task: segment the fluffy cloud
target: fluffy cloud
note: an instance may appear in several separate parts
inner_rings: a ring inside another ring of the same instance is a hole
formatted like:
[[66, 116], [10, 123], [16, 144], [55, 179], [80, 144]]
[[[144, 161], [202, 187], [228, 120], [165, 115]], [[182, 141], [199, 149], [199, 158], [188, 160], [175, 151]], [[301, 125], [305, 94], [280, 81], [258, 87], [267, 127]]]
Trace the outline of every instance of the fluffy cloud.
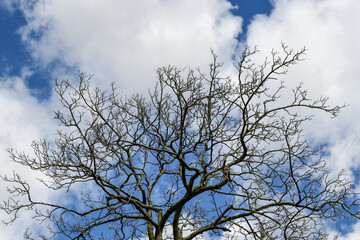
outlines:
[[[108, 0], [104, 1], [90, 0], [73, 1], [69, 0], [56, 1], [18, 0], [3, 0], [0, 5], [10, 11], [21, 10], [24, 14], [27, 24], [18, 31], [31, 54], [34, 65], [23, 70], [36, 68], [51, 69], [53, 78], [71, 78], [74, 71], [78, 69], [95, 75], [94, 79], [98, 85], [103, 85], [106, 89], [114, 80], [124, 93], [146, 91], [148, 87], [152, 87], [155, 81], [155, 68], [165, 65], [174, 64], [180, 67], [195, 67], [200, 66], [206, 69], [211, 58], [210, 48], [216, 49], [224, 59], [231, 59], [237, 44], [236, 36], [241, 32], [241, 18], [231, 14], [232, 5], [224, 0], [203, 0], [193, 1], [189, 0], [179, 1], [174, 0], [126, 1]], [[11, 174], [14, 169], [31, 182], [35, 194], [41, 192], [41, 196], [48, 199], [54, 197], [44, 191], [36, 182], [34, 178], [42, 176], [9, 162], [9, 158], [5, 148], [13, 147], [28, 153], [32, 152], [30, 145], [32, 140], [42, 138], [52, 138], [57, 125], [52, 120], [52, 110], [57, 109], [55, 97], [48, 102], [41, 102], [34, 98], [24, 83], [31, 72], [25, 70], [23, 75], [18, 77], [4, 76], [0, 82], [0, 105], [4, 113], [0, 117], [0, 145], [4, 148], [0, 151], [2, 174]], [[22, 212], [20, 220], [7, 227], [1, 225], [2, 239], [20, 239], [25, 226], [36, 226], [28, 213]], [[6, 200], [5, 187], [2, 183], [0, 200]]]
[[[325, 114], [317, 115], [314, 120], [306, 126], [305, 135], [309, 137], [316, 143], [328, 143], [327, 147], [329, 166], [336, 172], [343, 168], [348, 170], [354, 179], [360, 173], [351, 171], [358, 168], [360, 164], [359, 154], [360, 138], [360, 127], [359, 123], [360, 113], [360, 103], [359, 92], [360, 86], [358, 60], [360, 53], [360, 30], [356, 25], [360, 20], [358, 12], [360, 8], [360, 2], [356, 0], [346, 0], [342, 1], [330, 0], [275, 0], [274, 9], [270, 16], [259, 15], [255, 17], [248, 29], [247, 44], [258, 46], [262, 54], [266, 54], [273, 48], [278, 49], [281, 41], [296, 49], [306, 46], [308, 51], [303, 62], [291, 69], [284, 79], [287, 85], [293, 86], [300, 82], [304, 82], [304, 87], [309, 90], [309, 95], [316, 97], [323, 95], [330, 97], [330, 104], [349, 104], [336, 119], [331, 119]], [[360, 239], [359, 231], [354, 232], [339, 239]]]
[[[241, 18], [231, 14], [231, 3], [224, 0], [182, 0], [121, 1], [113, 0], [100, 1], [94, 0], [31, 1], [21, 0], [4, 0], [0, 4], [10, 9], [18, 6], [24, 13], [28, 24], [19, 30], [24, 42], [34, 58], [34, 64], [45, 68], [54, 63], [61, 67], [54, 72], [54, 77], [64, 77], [68, 68], [81, 70], [95, 75], [96, 83], [108, 87], [109, 83], [115, 81], [123, 93], [143, 91], [152, 86], [155, 80], [155, 68], [165, 65], [176, 65], [180, 67], [200, 67], [206, 70], [210, 59], [210, 47], [214, 48], [223, 61], [230, 62], [238, 44], [236, 37], [241, 31]], [[349, 104], [338, 118], [329, 120], [328, 116], [319, 115], [312, 124], [307, 126], [306, 132], [316, 141], [321, 142], [327, 139], [330, 165], [336, 170], [343, 168], [353, 168], [359, 165], [360, 128], [358, 122], [360, 115], [360, 102], [358, 95], [360, 70], [357, 59], [360, 54], [360, 30], [356, 25], [360, 20], [360, 2], [356, 0], [273, 0], [274, 9], [270, 16], [260, 15], [256, 16], [248, 29], [247, 44], [259, 46], [263, 58], [272, 48], [279, 49], [281, 40], [296, 49], [305, 46], [309, 49], [305, 61], [293, 68], [286, 77], [287, 84], [292, 85], [302, 81], [312, 96], [327, 95], [331, 97], [331, 103], [341, 104], [345, 102]], [[12, 146], [31, 152], [28, 147], [31, 140], [53, 133], [54, 125], [50, 109], [57, 108], [38, 101], [32, 97], [20, 78], [10, 78], [0, 85], [0, 105], [6, 114], [0, 115], [0, 145], [8, 147]], [[7, 160], [7, 153], [1, 149], [1, 164], [8, 169], [15, 169]], [[16, 224], [13, 237], [8, 229], [9, 239], [19, 238], [16, 232]]]
[[[31, 171], [24, 167], [18, 165], [11, 162], [6, 148], [16, 148], [31, 154], [30, 142], [41, 137], [50, 137], [54, 132], [55, 126], [52, 120], [52, 115], [45, 103], [41, 103], [35, 98], [34, 98], [26, 87], [22, 79], [25, 78], [25, 71], [21, 77], [12, 77], [8, 76], [0, 78], [0, 108], [2, 112], [0, 115], [0, 163], [1, 165], [0, 174], [5, 175], [12, 176], [14, 169], [25, 180], [31, 183], [35, 199], [39, 196], [46, 199], [50, 199], [52, 197], [50, 192], [45, 189], [37, 182], [36, 178], [42, 178], [41, 174]], [[1, 238], [6, 240], [15, 239], [20, 239], [24, 230], [24, 226], [35, 226], [39, 223], [33, 221], [31, 214], [21, 211], [19, 221], [9, 226], [0, 225]], [[6, 187], [11, 186], [2, 182], [0, 185], [0, 203], [6, 200], [8, 196], [6, 191]], [[1, 212], [2, 217], [5, 213]]]
[[354, 23], [360, 22], [360, 16], [356, 13], [360, 8], [360, 2], [355, 0], [336, 1], [332, 0], [278, 0], [274, 2], [275, 6], [274, 10], [270, 16], [258, 15], [249, 27], [247, 39], [247, 43], [251, 45], [257, 45], [264, 54], [269, 52], [272, 48], [277, 48], [282, 41], [295, 49], [306, 46], [308, 51], [303, 62], [292, 68], [285, 78], [286, 83], [292, 86], [300, 82], [304, 83], [305, 88], [309, 89], [309, 94], [315, 97], [323, 95], [331, 97], [330, 104], [349, 104], [336, 119], [330, 119], [326, 116], [321, 115], [315, 119], [311, 126], [307, 126], [307, 133], [320, 141], [330, 139], [330, 158], [339, 168], [352, 166], [360, 163], [360, 159], [355, 158], [358, 154], [356, 146], [360, 144], [359, 134], [360, 128], [357, 120], [360, 116], [360, 102], [358, 97], [360, 86], [359, 74], [360, 70], [357, 65], [360, 48], [357, 44], [360, 40], [360, 30], [355, 27]]
[[35, 59], [45, 66], [54, 61], [59, 61], [68, 66], [77, 68], [90, 74], [95, 74], [95, 79], [105, 85], [115, 81], [124, 92], [144, 90], [154, 85], [156, 67], [175, 65], [181, 67], [195, 67], [200, 66], [207, 69], [207, 65], [211, 59], [210, 48], [216, 49], [224, 59], [231, 59], [232, 55], [237, 44], [236, 37], [241, 31], [241, 18], [231, 14], [232, 5], [224, 0], [202, 0], [194, 1], [190, 0], [178, 1], [174, 0], [130, 1], [123, 1], [109, 0], [105, 1], [89, 0], [72, 1], [68, 0], [61, 1], [39, 1], [30, 8], [29, 4], [23, 3], [22, 7], [28, 23], [21, 31], [24, 42], [29, 43], [29, 48]]

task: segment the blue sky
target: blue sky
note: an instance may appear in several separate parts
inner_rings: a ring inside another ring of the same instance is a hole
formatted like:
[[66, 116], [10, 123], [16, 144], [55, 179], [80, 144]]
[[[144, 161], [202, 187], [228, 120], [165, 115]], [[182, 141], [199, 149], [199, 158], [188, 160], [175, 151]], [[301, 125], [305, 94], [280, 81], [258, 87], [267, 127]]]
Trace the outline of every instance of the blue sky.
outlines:
[[[1, 33], [0, 44], [0, 56], [1, 62], [0, 69], [0, 73], [4, 73], [11, 75], [20, 75], [23, 68], [25, 65], [31, 69], [32, 73], [27, 80], [27, 86], [31, 89], [36, 90], [36, 96], [41, 99], [50, 97], [51, 85], [48, 81], [51, 81], [51, 67], [44, 68], [33, 59], [25, 42], [22, 41], [19, 29], [27, 24], [26, 18], [21, 10], [15, 7], [10, 11], [4, 7], [0, 7], [0, 29]], [[244, 40], [246, 36], [247, 27], [256, 14], [270, 14], [272, 7], [271, 3], [267, 0], [231, 0], [230, 2], [237, 7], [231, 10], [232, 14], [243, 17], [242, 28], [242, 33], [238, 35], [238, 40]]]
[[[161, 1], [73, 0], [52, 1], [0, 0], [0, 109], [0, 163], [3, 167], [0, 174], [11, 173], [15, 168], [34, 182], [34, 191], [42, 192], [45, 197], [50, 199], [54, 196], [44, 194], [41, 187], [31, 178], [34, 174], [9, 162], [5, 148], [14, 147], [31, 153], [30, 142], [35, 139], [52, 137], [58, 126], [53, 119], [53, 111], [59, 107], [53, 91], [54, 78], [69, 79], [75, 82], [78, 69], [94, 75], [94, 84], [107, 88], [114, 80], [122, 94], [145, 91], [154, 85], [155, 68], [169, 64], [181, 67], [199, 67], [206, 70], [210, 59], [209, 49], [213, 47], [224, 63], [224, 69], [231, 75], [232, 61], [245, 43], [260, 49], [259, 62], [269, 55], [271, 49], [279, 49], [281, 41], [296, 49], [306, 46], [308, 50], [305, 61], [293, 68], [285, 78], [290, 87], [302, 81], [312, 96], [329, 95], [333, 104], [350, 104], [337, 119], [331, 119], [322, 115], [317, 116], [311, 124], [305, 126], [304, 133], [315, 143], [325, 143], [327, 147], [329, 166], [335, 173], [343, 168], [348, 170], [352, 179], [360, 165], [360, 126], [358, 122], [360, 115], [359, 91], [360, 87], [358, 59], [360, 52], [360, 15], [360, 0], [272, 0], [271, 4], [266, 0], [203, 0]], [[0, 225], [0, 232], [6, 239], [17, 239], [18, 230], [32, 223], [28, 215], [22, 220], [7, 229]], [[340, 240], [360, 239], [360, 222], [347, 228]], [[0, 200], [6, 199], [4, 188], [1, 184]], [[331, 235], [338, 230], [328, 228]]]
[[18, 75], [22, 66], [26, 65], [30, 59], [30, 56], [27, 52], [22, 42], [19, 34], [17, 34], [18, 29], [26, 23], [20, 11], [18, 11], [11, 13], [7, 10], [3, 8], [0, 8], [0, 27], [1, 31], [0, 46], [0, 55], [1, 63], [0, 70], [2, 74], [7, 73], [13, 75]]
[[262, 14], [269, 15], [273, 7], [269, 0], [232, 0], [230, 1], [234, 6], [238, 6], [237, 8], [233, 10], [234, 14], [242, 17], [243, 19], [243, 25], [242, 23], [243, 30], [243, 34], [240, 35], [240, 38], [244, 38], [246, 35], [247, 28], [249, 24], [255, 15], [260, 14]]
[[5, 73], [11, 75], [20, 75], [23, 67], [25, 66], [29, 66], [35, 70], [31, 76], [26, 80], [29, 88], [38, 90], [37, 93], [37, 97], [42, 98], [49, 98], [50, 86], [48, 82], [50, 76], [47, 69], [43, 69], [34, 62], [25, 44], [21, 39], [21, 35], [19, 33], [19, 29], [25, 25], [26, 25], [26, 20], [22, 12], [16, 9], [10, 12], [3, 7], [0, 7], [0, 29], [1, 33], [0, 42], [0, 56], [1, 62], [0, 71], [3, 75]]

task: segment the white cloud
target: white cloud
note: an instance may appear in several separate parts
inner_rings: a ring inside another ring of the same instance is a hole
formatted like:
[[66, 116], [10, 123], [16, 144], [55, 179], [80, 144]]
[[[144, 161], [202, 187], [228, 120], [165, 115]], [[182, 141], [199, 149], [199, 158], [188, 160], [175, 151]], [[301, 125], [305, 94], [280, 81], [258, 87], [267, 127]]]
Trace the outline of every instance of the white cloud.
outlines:
[[9, 12], [13, 12], [15, 7], [16, 1], [14, 0], [2, 0], [0, 3], [0, 7], [1, 7], [9, 11]]
[[[335, 231], [331, 229], [327, 229], [329, 235], [329, 239], [344, 240], [353, 240], [360, 239], [360, 222], [358, 222], [352, 226], [347, 226], [349, 225], [341, 226], [345, 229], [348, 230], [347, 228], [351, 228], [349, 232], [348, 233], [344, 235], [340, 235]], [[336, 236], [339, 238], [334, 238]]]
[[[52, 113], [47, 109], [46, 104], [42, 104], [32, 96], [21, 78], [8, 76], [0, 78], [0, 108], [2, 112], [0, 115], [0, 164], [1, 165], [0, 174], [2, 175], [7, 174], [10, 178], [15, 170], [23, 179], [31, 183], [33, 193], [36, 199], [40, 196], [45, 199], [49, 199], [52, 197], [50, 192], [43, 188], [35, 179], [43, 176], [42, 175], [10, 161], [9, 155], [6, 148], [16, 148], [31, 154], [32, 151], [30, 145], [32, 140], [51, 136], [54, 132], [55, 126], [52, 119]], [[23, 226], [36, 226], [38, 223], [31, 218], [32, 214], [21, 210], [19, 220], [13, 224], [8, 226], [0, 224], [1, 239], [7, 240], [14, 239], [21, 239], [23, 232], [27, 229]], [[0, 201], [1, 203], [7, 199], [8, 195], [6, 191], [6, 186], [12, 186], [3, 182], [0, 185]], [[4, 212], [1, 212], [2, 220], [6, 220]], [[23, 76], [29, 74], [28, 70], [24, 69]]]
[[[51, 66], [53, 78], [72, 78], [71, 74], [78, 69], [95, 75], [96, 83], [107, 88], [110, 82], [116, 81], [123, 93], [142, 91], [154, 85], [156, 68], [165, 65], [174, 64], [180, 67], [194, 67], [201, 66], [207, 70], [209, 61], [211, 59], [210, 48], [216, 49], [224, 59], [231, 59], [237, 44], [236, 37], [241, 31], [241, 18], [233, 16], [230, 11], [232, 5], [224, 0], [185, 0], [181, 1], [173, 0], [127, 1], [107, 0], [103, 1], [87, 0], [72, 1], [68, 0], [57, 1], [43, 0], [4, 0], [0, 4], [11, 12], [18, 8], [24, 13], [28, 24], [18, 31], [33, 57], [33, 65], [47, 69], [52, 63], [56, 64]], [[52, 99], [48, 102], [39, 102], [31, 93], [24, 83], [34, 66], [23, 67], [23, 74], [19, 77], [6, 76], [0, 80], [0, 107], [5, 114], [0, 114], [0, 153], [2, 169], [1, 173], [11, 174], [14, 169], [21, 175], [30, 180], [36, 194], [42, 190], [41, 186], [35, 182], [36, 174], [10, 162], [5, 148], [13, 147], [31, 154], [30, 142], [40, 138], [52, 138], [56, 125], [52, 119], [53, 115], [52, 110], [57, 109], [57, 103]], [[11, 226], [0, 225], [1, 239], [21, 239], [25, 226], [36, 227], [30, 213], [22, 212], [22, 218]], [[7, 199], [3, 182], [0, 186], [0, 200]], [[48, 199], [50, 195], [42, 191], [41, 196]]]
[[336, 240], [351, 240], [360, 239], [360, 222], [357, 223], [353, 226], [352, 231], [348, 233], [343, 236], [338, 236], [340, 237]]
[[[344, 109], [338, 118], [334, 119], [321, 115], [312, 122], [307, 132], [319, 140], [330, 139], [330, 143], [335, 147], [343, 145], [354, 150], [347, 153], [346, 158], [360, 163], [360, 159], [356, 158], [356, 143], [360, 143], [359, 134], [360, 130], [358, 120], [360, 116], [360, 101], [358, 97], [360, 86], [360, 69], [357, 65], [360, 48], [358, 44], [360, 40], [360, 30], [354, 24], [360, 21], [360, 17], [357, 13], [360, 9], [360, 2], [356, 0], [335, 1], [331, 0], [277, 0], [275, 4], [275, 8], [270, 16], [258, 15], [249, 27], [247, 43], [251, 45], [257, 45], [264, 54], [269, 52], [272, 48], [277, 48], [281, 41], [296, 49], [306, 45], [308, 51], [303, 62], [292, 68], [285, 78], [287, 84], [292, 86], [300, 82], [304, 83], [305, 88], [309, 89], [309, 94], [315, 97], [323, 95], [331, 97], [330, 104], [340, 104], [347, 103], [351, 105]], [[339, 166], [346, 168], [347, 164], [344, 160], [345, 155], [341, 156], [337, 150], [338, 157], [333, 159]]]
[[[155, 69], [160, 66], [169, 65], [200, 67], [206, 71], [210, 58], [210, 47], [214, 48], [223, 61], [230, 61], [237, 45], [236, 37], [241, 31], [241, 18], [233, 16], [230, 11], [232, 6], [224, 0], [175, 0], [127, 1], [107, 0], [103, 1], [89, 0], [34, 1], [16, 0], [5, 0], [0, 4], [11, 9], [16, 5], [20, 6], [26, 17], [28, 24], [20, 30], [24, 43], [28, 46], [37, 65], [47, 66], [54, 61], [95, 75], [95, 80], [107, 88], [109, 82], [115, 81], [123, 93], [145, 90], [153, 85], [155, 78]], [[247, 43], [253, 46], [258, 45], [263, 54], [268, 54], [272, 48], [279, 48], [281, 40], [296, 49], [306, 45], [309, 50], [305, 61], [293, 68], [286, 77], [290, 85], [303, 81], [312, 96], [327, 95], [332, 98], [332, 103], [341, 104], [345, 102], [350, 104], [337, 119], [330, 120], [321, 114], [307, 129], [307, 133], [319, 141], [329, 139], [329, 158], [334, 168], [347, 168], [359, 165], [360, 128], [358, 121], [360, 117], [360, 100], [358, 96], [360, 87], [358, 60], [360, 53], [360, 28], [356, 26], [360, 21], [360, 0], [274, 0], [274, 10], [270, 16], [258, 15], [248, 29]], [[53, 131], [50, 111], [54, 106], [45, 106], [32, 97], [20, 79], [11, 78], [0, 85], [0, 105], [6, 114], [0, 114], [0, 146], [13, 146], [29, 152], [29, 142]], [[8, 169], [14, 169], [13, 165], [8, 165], [6, 151], [0, 150], [1, 162]], [[67, 74], [62, 67], [53, 76], [61, 78]], [[19, 238], [16, 234], [7, 239]]]
[[141, 91], [153, 86], [156, 68], [173, 64], [182, 67], [194, 67], [201, 66], [207, 70], [207, 65], [211, 59], [210, 48], [216, 49], [225, 60], [230, 59], [237, 44], [236, 37], [241, 31], [241, 18], [230, 14], [231, 4], [224, 0], [200, 0], [196, 1], [188, 0], [178, 1], [174, 0], [126, 1], [108, 0], [104, 1], [88, 0], [73, 1], [69, 0], [55, 1], [39, 1], [31, 8], [26, 4], [22, 4], [28, 23], [21, 31], [24, 42], [28, 43], [33, 56], [45, 65], [55, 60], [59, 60], [71, 67], [75, 66], [81, 70], [95, 75], [97, 81], [104, 83], [107, 88], [109, 82], [117, 82], [121, 89]]
[[[352, 168], [359, 167], [360, 163], [359, 153], [360, 139], [360, 126], [359, 122], [360, 114], [360, 85], [358, 59], [360, 52], [360, 29], [356, 26], [360, 21], [360, 0], [346, 0], [342, 1], [330, 0], [277, 0], [273, 2], [275, 7], [270, 16], [258, 15], [248, 28], [247, 43], [253, 46], [257, 45], [263, 54], [261, 58], [273, 48], [278, 49], [281, 41], [296, 49], [306, 46], [308, 50], [304, 61], [292, 68], [284, 78], [286, 85], [292, 86], [303, 81], [305, 89], [309, 89], [310, 96], [317, 97], [323, 95], [331, 97], [330, 103], [340, 105], [346, 102], [350, 105], [342, 111], [338, 118], [331, 119], [325, 114], [319, 114], [311, 123], [306, 125], [305, 135], [311, 137], [315, 142], [322, 143], [326, 142], [329, 144], [327, 148], [329, 154], [327, 158], [330, 166], [335, 172], [343, 168], [350, 172]], [[356, 239], [359, 234], [355, 232], [339, 239]]]

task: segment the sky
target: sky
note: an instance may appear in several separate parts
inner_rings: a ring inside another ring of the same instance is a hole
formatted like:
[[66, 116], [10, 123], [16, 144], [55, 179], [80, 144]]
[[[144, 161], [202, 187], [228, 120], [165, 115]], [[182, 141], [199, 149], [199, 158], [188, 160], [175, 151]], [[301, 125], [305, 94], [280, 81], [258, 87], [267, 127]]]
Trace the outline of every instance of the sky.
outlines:
[[[296, 50], [306, 45], [308, 50], [304, 61], [292, 68], [285, 78], [287, 84], [292, 87], [302, 81], [311, 96], [330, 96], [330, 104], [348, 104], [339, 117], [332, 119], [324, 115], [316, 116], [310, 124], [305, 126], [304, 134], [317, 144], [326, 144], [328, 166], [335, 172], [346, 168], [352, 179], [358, 181], [359, 175], [356, 170], [360, 168], [360, 97], [360, 70], [358, 58], [360, 54], [360, 1], [356, 0], [199, 0], [152, 0], [148, 1], [98, 0], [0, 0], [0, 154], [1, 174], [12, 174], [14, 169], [34, 184], [33, 190], [44, 198], [50, 199], [55, 197], [47, 193], [34, 179], [38, 175], [10, 162], [6, 148], [17, 148], [31, 154], [31, 141], [42, 138], [53, 138], [58, 125], [53, 118], [53, 111], [60, 107], [53, 90], [55, 79], [68, 79], [75, 83], [78, 70], [93, 74], [94, 84], [107, 89], [112, 81], [119, 87], [121, 94], [126, 95], [137, 92], [144, 93], [155, 84], [155, 68], [169, 65], [206, 69], [211, 60], [210, 48], [214, 49], [226, 66], [230, 67], [245, 44], [256, 46], [260, 50], [259, 59], [264, 59], [272, 49], [279, 49], [282, 41]], [[19, 221], [8, 227], [0, 225], [2, 240], [19, 239], [19, 233], [27, 226], [32, 227], [36, 226], [28, 214], [24, 213]], [[336, 229], [329, 226], [329, 233], [341, 232], [340, 240], [360, 239], [360, 224], [356, 222]], [[6, 200], [5, 185], [0, 182], [0, 200]]]

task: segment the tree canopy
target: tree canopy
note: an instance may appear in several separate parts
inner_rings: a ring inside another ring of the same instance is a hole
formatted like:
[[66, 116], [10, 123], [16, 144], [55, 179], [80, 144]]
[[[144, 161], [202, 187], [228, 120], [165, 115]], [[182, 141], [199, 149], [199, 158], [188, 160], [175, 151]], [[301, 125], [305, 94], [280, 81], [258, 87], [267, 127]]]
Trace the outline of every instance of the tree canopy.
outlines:
[[[337, 220], [350, 215], [359, 219], [358, 199], [344, 170], [335, 176], [328, 171], [319, 146], [311, 146], [302, 131], [302, 123], [312, 120], [312, 115], [319, 111], [325, 111], [335, 118], [342, 106], [327, 106], [328, 97], [310, 98], [301, 84], [291, 90], [278, 77], [286, 74], [290, 66], [299, 62], [306, 49], [294, 51], [284, 45], [281, 52], [272, 51], [270, 58], [259, 66], [251, 60], [258, 50], [246, 47], [235, 66], [238, 75], [234, 77], [223, 77], [222, 64], [215, 53], [208, 73], [204, 73], [198, 69], [189, 71], [171, 66], [157, 69], [157, 86], [146, 96], [139, 94], [120, 98], [114, 85], [107, 92], [91, 85], [91, 76], [79, 73], [79, 83], [75, 85], [67, 81], [57, 82], [56, 89], [63, 108], [54, 114], [64, 130], [58, 132], [56, 141], [41, 140], [33, 142], [35, 157], [13, 149], [9, 150], [11, 160], [47, 175], [47, 179], [43, 182], [47, 187], [56, 191], [65, 190], [71, 200], [76, 195], [80, 200], [71, 203], [43, 202], [40, 196], [32, 196], [30, 186], [18, 175], [2, 177], [7, 181], [16, 183], [10, 190], [12, 197], [1, 206], [11, 217], [10, 222], [16, 219], [22, 210], [33, 210], [35, 219], [48, 223], [54, 238], [85, 239], [199, 239], [203, 237], [235, 239], [324, 239], [328, 236], [323, 230], [323, 223], [328, 220]], [[87, 185], [80, 194], [71, 191], [79, 184]], [[18, 201], [17, 197], [26, 195], [27, 201]], [[31, 233], [25, 233], [26, 238], [31, 238]], [[307, 114], [305, 110], [311, 110], [311, 115]]]

